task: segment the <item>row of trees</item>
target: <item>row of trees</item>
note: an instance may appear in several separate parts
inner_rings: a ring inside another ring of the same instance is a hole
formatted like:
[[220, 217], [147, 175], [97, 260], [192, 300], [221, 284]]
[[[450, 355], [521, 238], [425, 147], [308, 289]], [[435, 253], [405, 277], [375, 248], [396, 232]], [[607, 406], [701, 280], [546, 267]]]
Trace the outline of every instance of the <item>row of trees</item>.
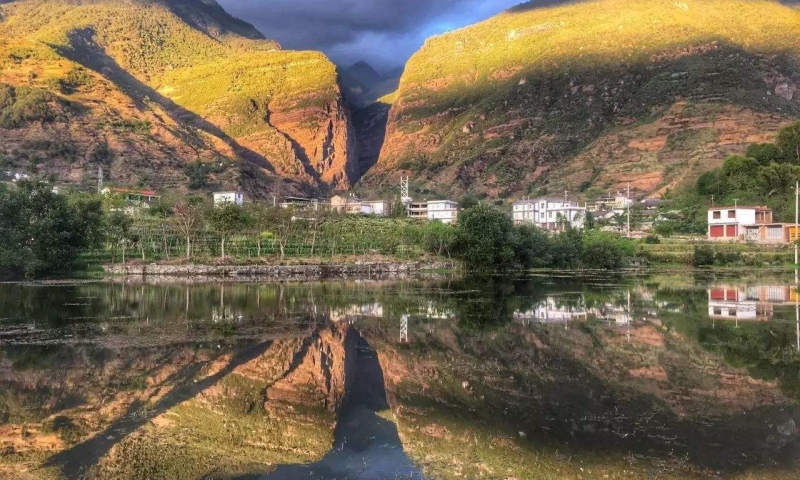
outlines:
[[619, 269], [629, 264], [636, 256], [636, 247], [633, 242], [615, 233], [591, 229], [583, 231], [565, 227], [563, 232], [554, 235], [530, 225], [515, 226], [508, 216], [492, 207], [480, 205], [466, 210], [460, 214], [459, 221], [452, 233], [450, 250], [471, 270], [500, 270], [542, 268], [574, 268]]
[[[69, 273], [82, 252], [99, 251], [126, 262], [132, 249], [144, 260], [170, 259], [173, 254], [195, 259], [212, 254], [225, 258], [230, 256], [229, 243], [234, 240], [234, 255], [242, 256], [242, 243], [247, 257], [268, 255], [280, 261], [290, 254], [311, 257], [326, 255], [371, 253], [402, 256], [428, 254], [441, 257], [462, 259], [468, 268], [474, 270], [500, 270], [553, 267], [560, 268], [621, 268], [636, 253], [633, 244], [612, 233], [591, 230], [585, 233], [568, 229], [554, 236], [531, 226], [515, 227], [506, 214], [490, 206], [475, 205], [462, 211], [458, 224], [449, 225], [438, 222], [420, 222], [405, 218], [391, 219], [342, 215], [324, 210], [279, 208], [263, 204], [213, 206], [205, 197], [180, 196], [164, 200], [147, 210], [147, 215], [130, 217], [120, 199], [81, 194], [68, 196], [54, 193], [47, 184], [22, 182], [15, 186], [0, 189], [0, 275], [36, 277]], [[208, 242], [217, 247], [210, 250]]]

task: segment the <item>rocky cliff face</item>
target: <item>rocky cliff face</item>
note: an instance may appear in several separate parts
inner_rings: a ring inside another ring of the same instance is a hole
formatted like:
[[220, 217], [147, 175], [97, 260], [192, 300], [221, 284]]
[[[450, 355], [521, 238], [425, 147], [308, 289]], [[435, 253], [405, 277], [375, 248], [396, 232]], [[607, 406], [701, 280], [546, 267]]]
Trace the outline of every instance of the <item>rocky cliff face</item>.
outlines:
[[800, 114], [798, 63], [800, 45], [794, 39], [800, 31], [800, 12], [773, 1], [716, 0], [705, 2], [679, 2], [616, 0], [593, 0], [561, 4], [532, 2], [471, 27], [429, 39], [408, 63], [390, 117], [379, 161], [364, 180], [369, 185], [393, 184], [401, 174], [410, 174], [418, 188], [458, 194], [470, 191], [496, 197], [569, 191], [591, 195], [631, 183], [639, 194], [655, 195], [720, 164], [727, 154], [741, 152], [751, 143], [772, 139], [777, 130]]
[[188, 187], [187, 164], [202, 162], [200, 188], [246, 188], [253, 196], [309, 192], [351, 186], [359, 177], [354, 135], [333, 64], [321, 53], [282, 51], [277, 43], [264, 39], [252, 26], [228, 15], [214, 1], [159, 2], [100, 0], [85, 2], [25, 0], [0, 4], [0, 159], [3, 169], [54, 178], [61, 182], [93, 185], [99, 168], [103, 168], [106, 181], [120, 185], [145, 186], [161, 190]]

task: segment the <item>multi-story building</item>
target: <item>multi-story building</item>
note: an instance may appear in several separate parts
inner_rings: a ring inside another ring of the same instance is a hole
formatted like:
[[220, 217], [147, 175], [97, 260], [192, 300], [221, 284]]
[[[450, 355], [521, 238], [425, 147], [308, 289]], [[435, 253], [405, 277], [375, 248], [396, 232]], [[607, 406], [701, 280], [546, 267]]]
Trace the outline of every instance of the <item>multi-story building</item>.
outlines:
[[435, 200], [431, 201], [406, 203], [407, 215], [411, 218], [425, 219], [431, 221], [441, 221], [442, 223], [451, 224], [457, 222], [459, 208], [458, 203], [450, 200]]
[[412, 202], [406, 204], [408, 217], [413, 218], [424, 219], [428, 219], [428, 206], [427, 202]]
[[447, 224], [455, 223], [457, 221], [458, 213], [458, 203], [450, 200], [436, 200], [427, 202], [427, 220], [437, 220]]
[[768, 241], [772, 239], [776, 243], [783, 243], [786, 233], [783, 225], [774, 223], [772, 210], [765, 206], [721, 206], [719, 207], [709, 207], [708, 212], [708, 239], [715, 241], [737, 240]]
[[529, 224], [549, 231], [560, 231], [568, 226], [578, 229], [583, 229], [586, 216], [586, 208], [562, 198], [550, 197], [544, 197], [536, 199], [526, 199], [513, 204], [513, 220], [516, 225]]

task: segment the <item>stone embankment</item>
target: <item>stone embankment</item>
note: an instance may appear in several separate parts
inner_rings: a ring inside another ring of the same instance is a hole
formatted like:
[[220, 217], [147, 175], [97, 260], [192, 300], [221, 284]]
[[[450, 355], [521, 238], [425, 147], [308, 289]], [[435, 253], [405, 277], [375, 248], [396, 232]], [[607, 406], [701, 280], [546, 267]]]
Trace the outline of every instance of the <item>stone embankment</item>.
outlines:
[[449, 270], [454, 268], [453, 262], [417, 262], [399, 263], [379, 262], [375, 263], [297, 265], [201, 265], [187, 264], [179, 265], [157, 264], [121, 264], [105, 265], [104, 269], [107, 274], [117, 276], [159, 277], [171, 278], [198, 279], [209, 278], [213, 279], [226, 278], [239, 280], [298, 281], [308, 281], [339, 278], [356, 279], [387, 279], [413, 277], [432, 273], [438, 270]]

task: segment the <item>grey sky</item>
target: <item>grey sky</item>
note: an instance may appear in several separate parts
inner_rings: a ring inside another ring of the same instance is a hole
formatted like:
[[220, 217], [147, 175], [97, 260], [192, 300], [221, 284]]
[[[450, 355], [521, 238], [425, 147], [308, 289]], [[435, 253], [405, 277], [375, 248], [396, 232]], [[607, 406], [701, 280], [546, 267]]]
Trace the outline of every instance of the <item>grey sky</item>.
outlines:
[[471, 24], [491, 16], [522, 2], [521, 0], [293, 0], [218, 0], [230, 13], [253, 24], [269, 38], [277, 40], [287, 49], [305, 49], [322, 50], [336, 62], [344, 65], [364, 60], [383, 70], [402, 66], [410, 55], [419, 48], [427, 37]]

